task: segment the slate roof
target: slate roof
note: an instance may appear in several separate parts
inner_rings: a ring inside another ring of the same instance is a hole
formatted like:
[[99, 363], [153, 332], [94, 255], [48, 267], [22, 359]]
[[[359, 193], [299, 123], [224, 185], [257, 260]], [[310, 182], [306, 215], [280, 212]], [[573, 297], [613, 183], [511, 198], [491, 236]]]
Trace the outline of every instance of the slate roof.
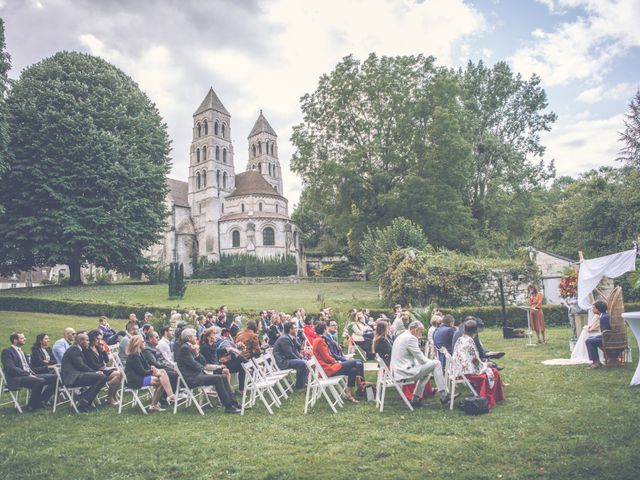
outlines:
[[224, 106], [211, 86], [210, 89], [206, 96], [194, 114], [194, 116], [199, 114], [207, 110], [212, 109], [222, 113], [226, 115], [230, 116], [230, 114]]
[[271, 196], [286, 200], [283, 196], [278, 193], [264, 178], [261, 174], [253, 170], [251, 170], [235, 175], [235, 190], [226, 198], [229, 198], [252, 195], [264, 195]]
[[248, 137], [249, 138], [260, 133], [265, 132], [277, 137], [275, 130], [271, 126], [264, 116], [261, 109], [260, 113]]
[[183, 181], [167, 178], [167, 184], [169, 188], [169, 192], [173, 199], [175, 205], [178, 206], [188, 207], [188, 183]]

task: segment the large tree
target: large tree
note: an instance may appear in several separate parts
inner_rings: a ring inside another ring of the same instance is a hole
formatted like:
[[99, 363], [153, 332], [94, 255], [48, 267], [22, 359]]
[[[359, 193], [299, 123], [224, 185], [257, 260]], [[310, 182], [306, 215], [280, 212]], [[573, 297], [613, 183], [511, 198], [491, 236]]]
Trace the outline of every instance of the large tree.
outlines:
[[625, 130], [620, 133], [620, 140], [623, 144], [620, 155], [618, 159], [624, 161], [629, 166], [640, 168], [640, 89], [638, 89], [630, 102], [628, 111], [625, 116]]
[[0, 265], [3, 271], [25, 270], [37, 265], [69, 264], [72, 284], [81, 283], [80, 266], [86, 263], [127, 271], [139, 265], [142, 251], [154, 243], [163, 229], [165, 217], [166, 176], [170, 167], [169, 153], [170, 145], [166, 128], [155, 106], [130, 78], [121, 71], [100, 58], [78, 53], [61, 52], [26, 69], [12, 87], [7, 103], [9, 116], [11, 161], [10, 169], [0, 185], [0, 201], [7, 209], [0, 219], [0, 244], [7, 247], [1, 252]]
[[[10, 56], [6, 51], [4, 27], [4, 21], [0, 17], [0, 179], [7, 166], [8, 147], [8, 131], [7, 116], [5, 102], [6, 95], [9, 87], [9, 82], [8, 73], [10, 69]], [[2, 208], [0, 203], [0, 210]]]

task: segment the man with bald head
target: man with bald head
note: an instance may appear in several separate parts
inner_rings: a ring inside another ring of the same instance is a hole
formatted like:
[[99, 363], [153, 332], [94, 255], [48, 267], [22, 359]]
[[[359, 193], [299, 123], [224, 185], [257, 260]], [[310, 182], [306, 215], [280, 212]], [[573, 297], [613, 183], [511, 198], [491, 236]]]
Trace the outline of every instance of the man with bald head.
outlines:
[[78, 333], [75, 338], [75, 344], [67, 349], [62, 358], [61, 366], [62, 380], [65, 386], [70, 387], [89, 387], [82, 393], [79, 401], [77, 402], [78, 410], [85, 412], [95, 409], [92, 405], [98, 393], [107, 382], [108, 378], [104, 373], [91, 369], [86, 362], [82, 351], [89, 348], [89, 337], [84, 333]]
[[56, 341], [52, 349], [55, 357], [59, 365], [61, 363], [63, 356], [66, 351], [71, 345], [75, 339], [76, 331], [72, 328], [69, 327], [64, 330], [63, 334], [63, 338]]

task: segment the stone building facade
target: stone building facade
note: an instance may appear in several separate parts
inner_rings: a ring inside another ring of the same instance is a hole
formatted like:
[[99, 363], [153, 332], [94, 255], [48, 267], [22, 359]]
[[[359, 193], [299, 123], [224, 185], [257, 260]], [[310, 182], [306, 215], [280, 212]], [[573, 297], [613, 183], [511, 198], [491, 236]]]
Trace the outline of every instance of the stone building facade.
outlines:
[[148, 256], [154, 260], [167, 264], [175, 260], [184, 264], [186, 274], [191, 275], [193, 258], [205, 258], [216, 262], [222, 254], [252, 254], [261, 258], [292, 254], [297, 258], [300, 275], [304, 270], [299, 228], [289, 218], [288, 201], [284, 196], [281, 169], [278, 157], [277, 135], [261, 111], [248, 137], [248, 150], [247, 171], [236, 174], [234, 148], [231, 138], [231, 116], [211, 87], [193, 116], [193, 138], [190, 150], [189, 177], [187, 182], [167, 178], [169, 192], [165, 201], [169, 213], [168, 228], [162, 241], [150, 249]]

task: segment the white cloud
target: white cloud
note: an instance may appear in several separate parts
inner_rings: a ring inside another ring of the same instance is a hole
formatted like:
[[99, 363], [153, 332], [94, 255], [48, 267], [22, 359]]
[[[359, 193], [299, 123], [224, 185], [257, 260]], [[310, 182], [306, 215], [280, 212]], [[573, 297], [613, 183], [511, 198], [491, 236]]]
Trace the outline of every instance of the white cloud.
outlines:
[[607, 88], [603, 85], [598, 85], [583, 91], [577, 96], [576, 100], [589, 104], [593, 104], [608, 100], [621, 100], [631, 98], [639, 85], [631, 82], [624, 82]]
[[637, 22], [640, 17], [640, 3], [636, 0], [542, 0], [553, 11], [580, 7], [586, 12], [586, 16], [579, 16], [575, 20], [561, 23], [557, 28], [549, 32], [538, 29], [531, 33], [535, 40], [532, 44], [517, 51], [512, 58], [514, 68], [527, 76], [533, 73], [539, 74], [547, 85], [565, 84], [576, 79], [587, 79], [600, 80], [610, 67], [613, 61], [623, 55], [631, 48], [640, 45], [640, 29]]
[[623, 115], [619, 114], [605, 119], [592, 119], [583, 114], [574, 116], [560, 117], [552, 132], [542, 135], [542, 142], [547, 148], [545, 157], [549, 159], [554, 158], [558, 175], [566, 175], [575, 176], [584, 171], [606, 165], [615, 165], [620, 145], [618, 141], [618, 133], [623, 127]]

